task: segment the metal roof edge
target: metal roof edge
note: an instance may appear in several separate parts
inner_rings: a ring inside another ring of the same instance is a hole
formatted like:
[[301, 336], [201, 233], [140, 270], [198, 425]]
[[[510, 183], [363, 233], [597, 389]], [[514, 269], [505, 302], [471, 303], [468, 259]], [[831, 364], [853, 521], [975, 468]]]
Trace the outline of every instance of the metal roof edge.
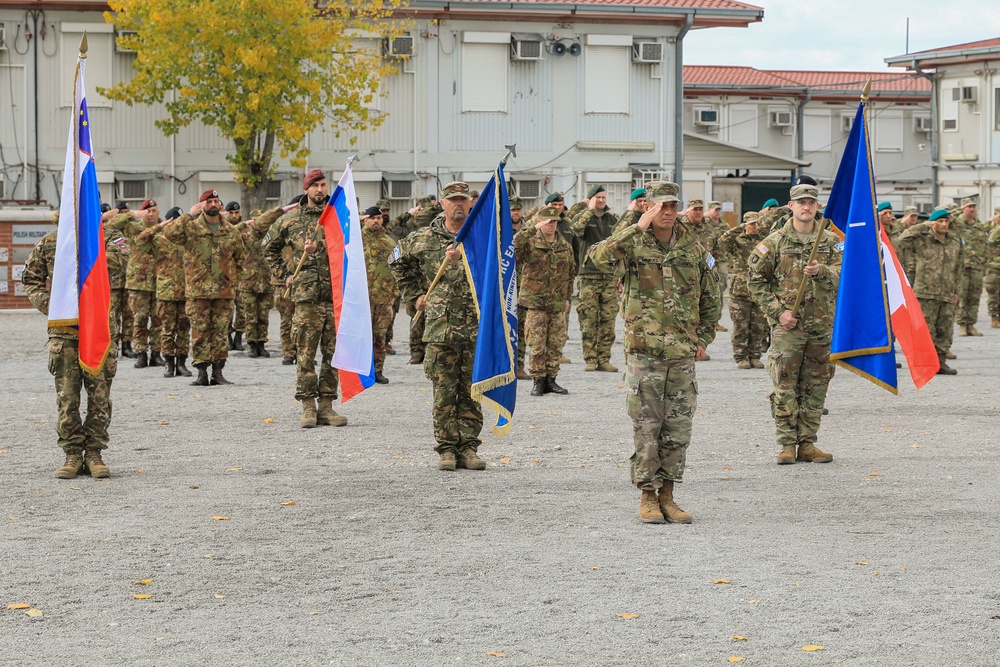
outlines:
[[685, 130], [684, 135], [685, 139], [694, 139], [704, 141], [708, 143], [766, 158], [783, 161], [804, 167], [812, 164], [811, 162], [798, 159], [794, 157], [757, 150], [711, 138]]

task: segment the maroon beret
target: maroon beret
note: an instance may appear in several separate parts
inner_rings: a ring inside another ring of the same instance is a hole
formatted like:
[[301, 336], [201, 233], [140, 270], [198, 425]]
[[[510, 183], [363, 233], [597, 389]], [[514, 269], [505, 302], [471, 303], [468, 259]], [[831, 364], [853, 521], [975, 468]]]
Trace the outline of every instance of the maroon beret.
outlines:
[[140, 205], [140, 210], [146, 210], [157, 205], [156, 201], [152, 199], [147, 199]]
[[307, 189], [317, 182], [326, 178], [322, 171], [319, 169], [314, 169], [306, 174], [303, 180], [303, 190]]
[[203, 203], [209, 199], [220, 199], [217, 191], [213, 189], [207, 189], [201, 194], [199, 199], [199, 203]]

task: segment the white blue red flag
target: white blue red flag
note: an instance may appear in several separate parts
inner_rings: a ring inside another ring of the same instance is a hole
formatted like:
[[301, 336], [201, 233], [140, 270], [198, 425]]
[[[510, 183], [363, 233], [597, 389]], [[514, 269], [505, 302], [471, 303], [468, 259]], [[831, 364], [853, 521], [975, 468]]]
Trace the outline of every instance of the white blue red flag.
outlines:
[[79, 362], [83, 370], [93, 375], [100, 374], [111, 347], [109, 319], [110, 301], [110, 288], [98, 190], [85, 89], [85, 72], [86, 56], [81, 54], [76, 66], [73, 103], [62, 190], [56, 250], [52, 279], [48, 323], [50, 327], [75, 330], [79, 337]]
[[361, 225], [352, 173], [352, 162], [348, 163], [319, 220], [324, 230], [329, 260], [336, 334], [336, 347], [332, 365], [338, 369], [342, 403], [375, 384], [375, 374], [371, 315], [365, 259], [362, 241]]

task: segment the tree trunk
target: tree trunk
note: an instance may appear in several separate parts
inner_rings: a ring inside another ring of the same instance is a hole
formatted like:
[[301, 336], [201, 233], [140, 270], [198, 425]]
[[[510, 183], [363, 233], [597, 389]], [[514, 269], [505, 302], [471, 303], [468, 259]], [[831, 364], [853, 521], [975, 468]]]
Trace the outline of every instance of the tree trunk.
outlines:
[[[261, 134], [256, 134], [253, 140], [234, 140], [237, 155], [236, 160], [237, 169], [242, 169], [244, 173], [238, 173], [241, 184], [241, 206], [244, 220], [251, 218], [254, 210], [266, 210], [268, 205], [266, 201], [269, 178], [275, 138], [273, 132], [266, 132], [263, 138], [263, 145], [258, 149], [257, 145]], [[278, 202], [279, 206], [285, 202]]]

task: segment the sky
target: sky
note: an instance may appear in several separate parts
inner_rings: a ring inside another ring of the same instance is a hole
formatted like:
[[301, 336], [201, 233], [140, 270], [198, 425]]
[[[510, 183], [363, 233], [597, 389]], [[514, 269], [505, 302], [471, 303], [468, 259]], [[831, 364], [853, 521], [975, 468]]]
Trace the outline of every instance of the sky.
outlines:
[[[1000, 37], [1000, 2], [991, 0], [741, 0], [764, 9], [764, 19], [745, 28], [716, 28], [691, 31], [684, 39], [684, 63], [690, 65], [741, 65], [762, 69], [811, 70], [889, 71], [883, 59], [911, 52]], [[906, 20], [909, 16], [909, 52], [906, 40]]]

